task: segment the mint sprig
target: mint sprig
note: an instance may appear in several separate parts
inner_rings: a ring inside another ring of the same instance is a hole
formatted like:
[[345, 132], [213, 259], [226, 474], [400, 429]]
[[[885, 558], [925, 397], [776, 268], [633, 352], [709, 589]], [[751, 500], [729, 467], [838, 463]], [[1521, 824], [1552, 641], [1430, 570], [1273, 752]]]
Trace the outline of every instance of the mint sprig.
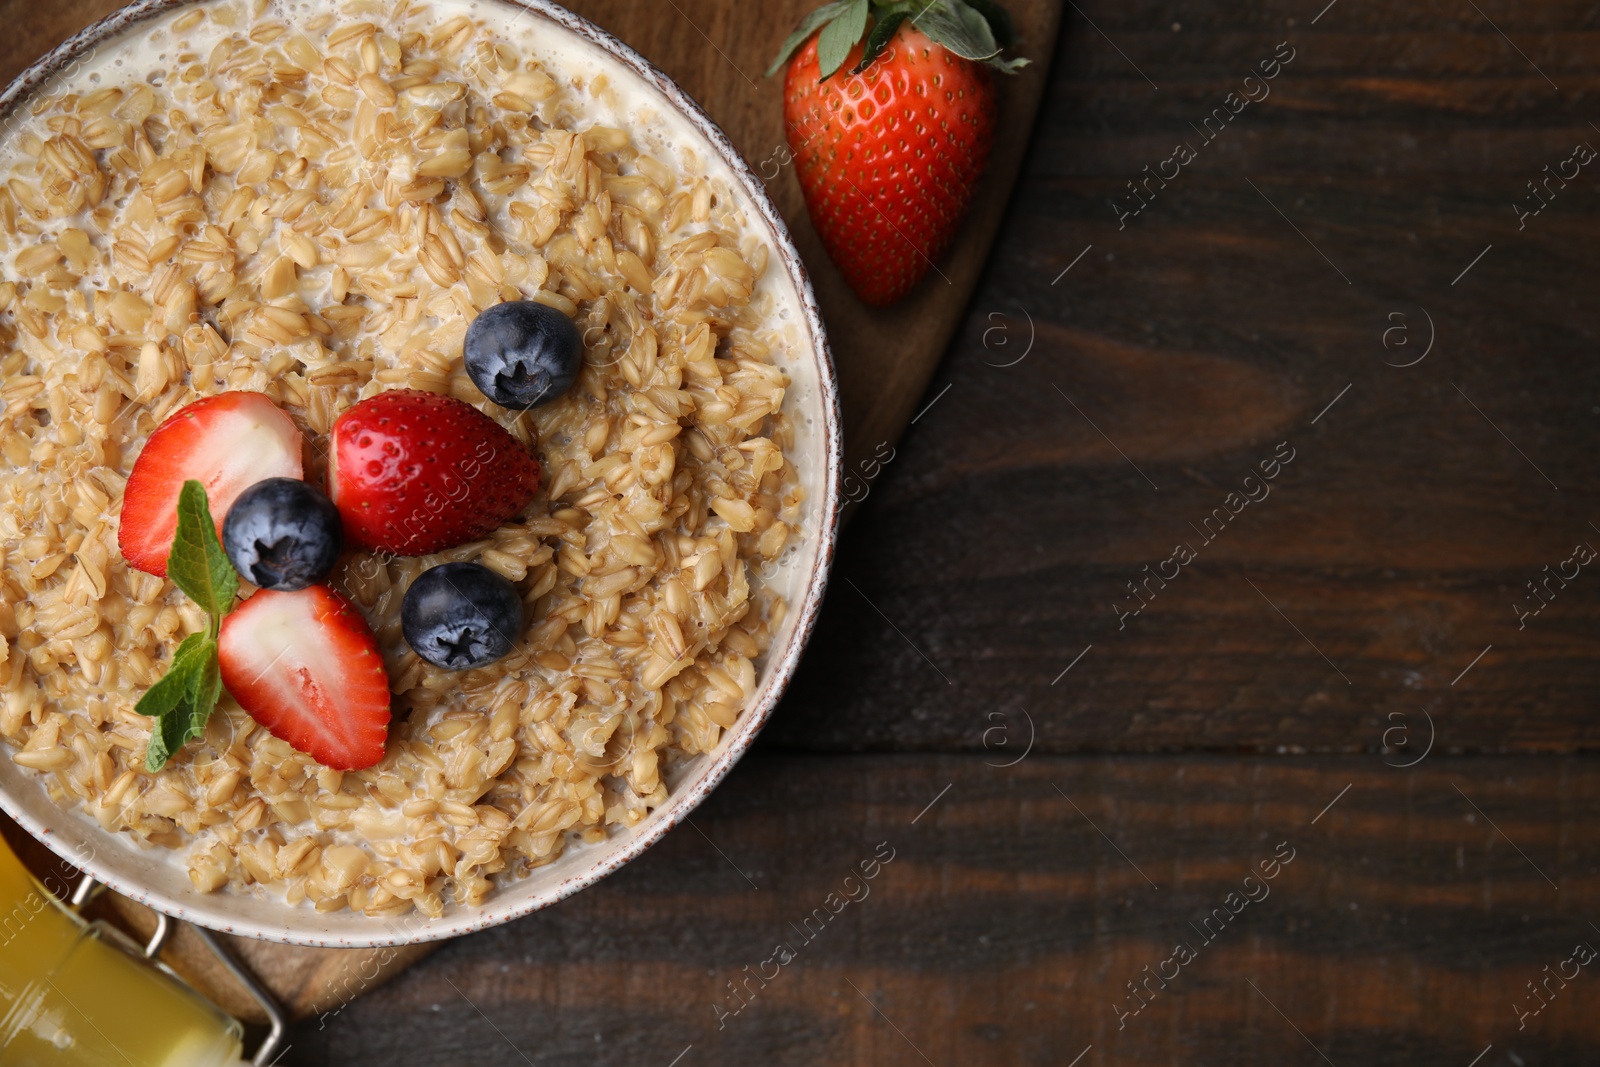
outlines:
[[212, 616], [213, 639], [221, 617], [230, 609], [238, 591], [237, 575], [218, 538], [203, 485], [194, 479], [184, 482], [177, 506], [177, 531], [168, 559], [168, 575], [179, 588]]
[[201, 736], [222, 691], [217, 647], [222, 617], [230, 610], [238, 592], [238, 577], [218, 538], [204, 486], [196, 480], [185, 481], [179, 496], [176, 533], [168, 558], [168, 575], [176, 585], [210, 615], [206, 632], [188, 635], [176, 650], [167, 671], [137, 702], [135, 711], [157, 719], [147, 746], [146, 768], [156, 772], [189, 741]]

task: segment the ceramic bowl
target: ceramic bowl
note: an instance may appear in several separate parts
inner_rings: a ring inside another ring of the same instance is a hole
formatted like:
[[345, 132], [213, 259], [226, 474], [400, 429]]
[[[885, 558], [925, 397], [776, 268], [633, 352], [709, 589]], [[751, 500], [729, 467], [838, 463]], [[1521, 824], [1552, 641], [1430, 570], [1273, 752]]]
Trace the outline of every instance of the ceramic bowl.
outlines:
[[[785, 224], [758, 179], [724, 133], [687, 94], [633, 50], [597, 26], [545, 0], [480, 0], [481, 4], [509, 4], [537, 22], [536, 32], [562, 36], [559, 43], [606, 61], [614, 84], [630, 84], [683, 120], [701, 157], [723, 163], [754, 227], [763, 234], [772, 251], [768, 272], [782, 272], [776, 282], [791, 287], [804, 349], [791, 354], [791, 414], [804, 428], [793, 457], [809, 496], [802, 547], [790, 568], [789, 615], [759, 670], [757, 693], [715, 750], [683, 765], [669, 781], [671, 799], [632, 829], [616, 831], [601, 845], [571, 843], [560, 860], [499, 885], [482, 907], [448, 905], [441, 918], [378, 919], [351, 912], [319, 913], [308, 905], [292, 906], [260, 888], [201, 894], [193, 890], [183, 866], [162, 849], [142, 850], [124, 835], [106, 834], [89, 817], [59, 807], [49, 798], [38, 775], [0, 755], [0, 807], [56, 853], [121, 894], [167, 914], [216, 930], [273, 941], [320, 947], [384, 946], [447, 938], [497, 925], [546, 907], [594, 883], [640, 855], [694, 810], [749, 748], [793, 674], [818, 612], [833, 554], [839, 512], [842, 443], [836, 380], [815, 295]], [[139, 0], [71, 38], [24, 72], [0, 96], [0, 124], [56, 79], [68, 77], [102, 45], [139, 32], [152, 20], [194, 0]]]

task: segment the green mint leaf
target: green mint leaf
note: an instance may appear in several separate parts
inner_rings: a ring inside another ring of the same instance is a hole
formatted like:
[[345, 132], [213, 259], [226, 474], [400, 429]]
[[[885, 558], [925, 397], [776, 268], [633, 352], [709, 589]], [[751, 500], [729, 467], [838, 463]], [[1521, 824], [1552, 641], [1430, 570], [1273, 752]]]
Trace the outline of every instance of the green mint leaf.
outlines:
[[853, 0], [845, 12], [824, 26], [819, 36], [817, 49], [821, 79], [825, 81], [838, 71], [848, 57], [849, 53], [865, 32], [869, 11], [869, 0]]
[[189, 741], [201, 735], [221, 693], [217, 638], [222, 616], [229, 611], [238, 592], [238, 577], [219, 540], [204, 486], [196, 480], [185, 481], [178, 500], [176, 533], [168, 558], [168, 577], [210, 615], [208, 631], [186, 637], [175, 652], [167, 672], [140, 698], [135, 711], [157, 718], [147, 745], [146, 768], [156, 772]]
[[836, 0], [810, 12], [783, 43], [775, 60], [767, 70], [764, 76], [771, 77], [782, 69], [793, 55], [817, 30], [845, 13], [854, 0]]
[[186, 637], [175, 652], [166, 674], [146, 691], [134, 708], [141, 715], [160, 717], [170, 712], [186, 700], [190, 684], [190, 675], [197, 663], [199, 646], [210, 642], [206, 634], [196, 633]]
[[211, 641], [202, 660], [192, 675], [188, 692], [189, 728], [189, 738], [199, 737], [203, 734], [207, 720], [214, 709], [222, 690], [217, 644]]
[[171, 757], [180, 749], [187, 739], [188, 716], [180, 709], [168, 713], [158, 720], [147, 745], [146, 768], [153, 773], [159, 771]]
[[[194, 634], [184, 640], [165, 676], [145, 694], [138, 706], [141, 713], [159, 715], [147, 746], [146, 765], [151, 772], [157, 771], [189, 741], [202, 735], [207, 721], [220, 695], [221, 687], [217, 643], [205, 634]], [[160, 711], [146, 710], [147, 701], [152, 708], [160, 707]], [[160, 692], [160, 700], [152, 701], [152, 695]]]
[[160, 771], [170, 757], [163, 729], [168, 717], [157, 721], [147, 744], [146, 763], [146, 768], [151, 774]]
[[238, 578], [218, 539], [204, 487], [199, 481], [190, 480], [185, 482], [180, 494], [177, 511], [178, 518], [175, 538], [168, 559], [168, 575], [181, 590], [212, 616], [220, 617], [229, 611], [238, 591]]
[[860, 62], [849, 73], [853, 75], [862, 73], [877, 59], [904, 21], [909, 15], [909, 11], [897, 10], [881, 14], [868, 36]]

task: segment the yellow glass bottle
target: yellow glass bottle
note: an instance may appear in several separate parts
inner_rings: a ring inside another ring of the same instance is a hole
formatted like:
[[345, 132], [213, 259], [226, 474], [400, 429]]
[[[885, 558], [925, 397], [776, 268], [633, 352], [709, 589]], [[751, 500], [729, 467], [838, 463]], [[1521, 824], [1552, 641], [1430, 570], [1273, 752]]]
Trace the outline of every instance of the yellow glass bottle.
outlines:
[[241, 1043], [240, 1025], [178, 980], [131, 953], [116, 930], [82, 921], [32, 878], [5, 842], [0, 838], [0, 1064], [4, 1067], [220, 1067], [239, 1063]]

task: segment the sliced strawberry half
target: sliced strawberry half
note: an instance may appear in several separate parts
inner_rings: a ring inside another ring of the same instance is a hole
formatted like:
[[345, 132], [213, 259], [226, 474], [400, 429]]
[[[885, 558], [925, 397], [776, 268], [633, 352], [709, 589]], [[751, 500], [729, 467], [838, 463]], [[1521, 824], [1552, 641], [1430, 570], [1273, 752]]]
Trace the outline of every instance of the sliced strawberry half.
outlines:
[[341, 596], [323, 585], [290, 592], [260, 590], [222, 620], [218, 661], [223, 684], [245, 710], [275, 736], [334, 770], [358, 770], [373, 766], [383, 758], [391, 714], [391, 697], [383, 661], [374, 637], [359, 613]]
[[247, 487], [270, 477], [302, 478], [302, 436], [288, 415], [262, 392], [232, 391], [201, 399], [178, 410], [151, 434], [134, 465], [124, 491], [118, 535], [120, 551], [132, 567], [163, 577], [176, 529], [178, 498], [185, 480], [199, 480], [205, 487], [212, 517], [219, 529], [234, 501]]

